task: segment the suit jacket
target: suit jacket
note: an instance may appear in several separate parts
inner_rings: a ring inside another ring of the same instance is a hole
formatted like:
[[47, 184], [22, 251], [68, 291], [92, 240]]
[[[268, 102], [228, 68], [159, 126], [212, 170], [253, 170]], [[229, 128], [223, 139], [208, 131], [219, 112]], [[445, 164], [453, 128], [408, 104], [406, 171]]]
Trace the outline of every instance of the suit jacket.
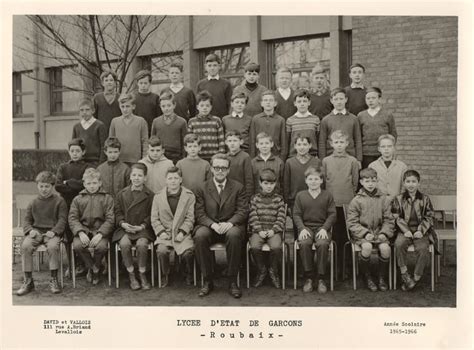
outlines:
[[205, 182], [203, 186], [196, 191], [196, 218], [198, 224], [209, 227], [214, 223], [225, 222], [229, 222], [238, 227], [244, 232], [247, 217], [248, 203], [247, 196], [242, 184], [234, 180], [228, 179], [221, 195], [219, 195], [216, 187], [212, 178]]
[[129, 236], [131, 239], [146, 238], [153, 242], [154, 238], [154, 235], [152, 230], [150, 217], [153, 198], [154, 194], [151, 190], [144, 186], [142, 191], [140, 191], [134, 201], [130, 185], [119, 192], [116, 197], [115, 214], [116, 224], [119, 228], [114, 232], [113, 241], [118, 241], [127, 233], [120, 225], [125, 222], [129, 224], [138, 226], [144, 224], [146, 228], [141, 231]]
[[[157, 237], [155, 243], [173, 247], [176, 253], [180, 256], [187, 249], [193, 248], [194, 244], [191, 234], [194, 226], [194, 220], [195, 196], [192, 191], [182, 186], [182, 188], [177, 207], [174, 216], [171, 210], [167, 197], [167, 189], [165, 186], [159, 193], [154, 196], [151, 214], [151, 224]], [[185, 238], [181, 242], [177, 242], [174, 238], [181, 230]], [[158, 236], [163, 232], [167, 232], [171, 238], [166, 240]]]

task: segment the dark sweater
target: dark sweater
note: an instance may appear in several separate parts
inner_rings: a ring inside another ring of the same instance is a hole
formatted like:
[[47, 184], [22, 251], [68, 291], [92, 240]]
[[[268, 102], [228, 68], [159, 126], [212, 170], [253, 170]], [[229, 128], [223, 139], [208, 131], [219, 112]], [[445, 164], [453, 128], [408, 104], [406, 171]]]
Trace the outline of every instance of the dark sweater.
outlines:
[[330, 101], [330, 91], [328, 90], [321, 95], [317, 95], [316, 93], [311, 94], [311, 102], [309, 108], [310, 113], [317, 116], [321, 119], [332, 111], [333, 107], [332, 103]]
[[65, 200], [68, 206], [69, 207], [73, 199], [83, 188], [82, 177], [86, 169], [90, 167], [88, 163], [84, 162], [81, 158], [81, 160], [75, 162], [71, 161], [64, 163], [60, 165], [57, 171], [56, 178], [56, 183], [55, 187], [56, 191], [60, 193]]
[[322, 190], [319, 195], [315, 198], [311, 196], [308, 190], [305, 190], [298, 193], [295, 200], [293, 211], [293, 218], [299, 232], [306, 228], [315, 233], [316, 233], [322, 228], [329, 232], [332, 226], [335, 224], [337, 216], [336, 211], [336, 207], [332, 196], [328, 191]]
[[346, 95], [348, 100], [346, 104], [346, 107], [349, 112], [357, 116], [360, 112], [367, 109], [368, 107], [366, 104], [365, 99], [366, 93], [366, 89], [358, 88], [354, 89], [350, 86], [345, 87]]
[[284, 171], [284, 187], [283, 185], [285, 201], [291, 207], [293, 204], [296, 197], [297, 193], [306, 189], [305, 177], [304, 172], [311, 166], [319, 170], [321, 166], [321, 162], [319, 159], [312, 156], [310, 158], [307, 162], [303, 164], [294, 156], [288, 159], [285, 164]]
[[107, 132], [108, 133], [112, 119], [121, 115], [122, 114], [120, 109], [118, 99], [120, 94], [117, 94], [113, 102], [110, 105], [105, 98], [103, 92], [97, 94], [93, 97], [94, 109], [94, 117], [101, 121], [104, 125]]
[[283, 117], [276, 113], [268, 116], [263, 112], [253, 117], [250, 128], [250, 155], [253, 159], [257, 154], [256, 143], [256, 136], [263, 131], [271, 136], [274, 144], [272, 151], [273, 154], [280, 157], [283, 161], [286, 159], [288, 151], [287, 149], [286, 126], [286, 122]]
[[185, 119], [173, 113], [172, 119], [168, 120], [162, 115], [154, 120], [152, 126], [151, 135], [155, 135], [159, 137], [165, 150], [165, 156], [170, 159], [175, 163], [185, 156], [183, 140], [187, 132], [187, 124]]
[[219, 80], [209, 80], [206, 78], [199, 81], [197, 85], [197, 93], [206, 90], [211, 94], [213, 98], [212, 109], [210, 114], [221, 118], [229, 113], [232, 93], [232, 87], [229, 81], [225, 79], [220, 78]]
[[285, 120], [296, 113], [297, 109], [294, 104], [294, 91], [292, 90], [287, 100], [284, 99], [280, 93], [278, 89], [276, 89], [275, 92], [275, 96], [277, 104], [276, 108], [275, 106], [275, 111], [278, 115], [282, 116]]
[[162, 113], [160, 106], [160, 99], [158, 95], [151, 92], [144, 94], [137, 92], [135, 95], [135, 108], [133, 113], [138, 116], [143, 117], [147, 123], [149, 134], [152, 127], [153, 120], [157, 117], [161, 115]]
[[68, 208], [65, 200], [58, 195], [54, 194], [47, 198], [43, 198], [39, 196], [30, 203], [27, 208], [23, 229], [25, 235], [29, 233], [33, 229], [37, 229], [42, 231], [46, 231], [50, 230], [56, 233], [56, 235], [61, 236], [65, 229], [67, 221], [68, 212]]
[[238, 117], [233, 117], [232, 115], [228, 115], [224, 116], [222, 120], [224, 128], [225, 133], [231, 130], [235, 130], [240, 132], [243, 140], [242, 149], [247, 152], [249, 151], [249, 140], [250, 126], [253, 118], [248, 115], [244, 114], [242, 118]]
[[72, 134], [72, 138], [82, 138], [86, 146], [86, 151], [84, 157], [84, 161], [89, 162], [102, 162], [106, 159], [105, 154], [103, 151], [103, 146], [106, 139], [108, 135], [108, 130], [105, 129], [105, 125], [99, 120], [95, 120], [94, 122], [87, 130], [83, 128], [81, 122], [74, 125]]
[[382, 108], [381, 108], [373, 118], [368, 112], [368, 110], [363, 111], [358, 114], [358, 118], [361, 130], [362, 144], [362, 151], [363, 155], [370, 155], [375, 156], [379, 155], [378, 146], [378, 138], [384, 134], [390, 134], [396, 138], [397, 138], [397, 133], [393, 116], [391, 113]]
[[257, 234], [263, 230], [268, 230], [272, 229], [275, 233], [282, 233], [285, 227], [286, 221], [285, 204], [282, 196], [273, 192], [269, 194], [261, 192], [252, 197], [250, 204], [249, 221], [250, 230], [249, 234]]
[[229, 178], [237, 181], [243, 185], [247, 195], [249, 201], [254, 192], [254, 187], [252, 170], [251, 159], [249, 155], [244, 151], [240, 150], [237, 154], [233, 155], [229, 153], [227, 154], [230, 159], [230, 167], [228, 177]]
[[97, 168], [101, 175], [102, 187], [105, 192], [110, 194], [114, 197], [124, 188], [129, 185], [130, 179], [130, 168], [124, 163], [119, 160], [113, 162], [107, 161], [99, 165]]
[[274, 171], [276, 176], [277, 180], [274, 192], [282, 194], [282, 187], [284, 168], [284, 163], [279, 157], [272, 154], [266, 161], [265, 161], [260, 154], [253, 158], [251, 162], [253, 175], [255, 186], [255, 191], [256, 193], [260, 192], [260, 186], [259, 182], [260, 172], [265, 169], [270, 169]]
[[168, 87], [161, 92], [170, 92], [173, 94], [176, 105], [175, 110], [174, 108], [174, 113], [183, 118], [187, 121], [193, 117], [197, 114], [196, 105], [196, 99], [194, 93], [189, 87], [183, 87], [179, 92], [175, 93]]
[[264, 110], [261, 106], [261, 102], [262, 94], [268, 89], [264, 86], [259, 84], [258, 83], [255, 89], [251, 90], [247, 87], [245, 79], [241, 85], [235, 87], [233, 94], [243, 92], [248, 96], [248, 101], [246, 106], [244, 110], [244, 113], [252, 117], [262, 112]]

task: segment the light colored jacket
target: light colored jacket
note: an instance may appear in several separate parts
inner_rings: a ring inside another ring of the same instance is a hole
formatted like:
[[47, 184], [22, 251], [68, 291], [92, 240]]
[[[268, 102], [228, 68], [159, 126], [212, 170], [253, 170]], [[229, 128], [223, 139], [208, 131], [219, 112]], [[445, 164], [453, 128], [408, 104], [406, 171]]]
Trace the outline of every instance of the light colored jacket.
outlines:
[[406, 164], [399, 160], [394, 159], [391, 163], [389, 167], [387, 168], [381, 156], [375, 162], [370, 163], [368, 167], [373, 169], [377, 172], [378, 182], [378, 189], [384, 194], [392, 198], [393, 198], [402, 192], [403, 180], [403, 174], [406, 172], [407, 168]]
[[[180, 256], [186, 249], [193, 248], [194, 244], [191, 234], [194, 226], [194, 215], [195, 197], [192, 191], [184, 187], [182, 189], [174, 216], [167, 200], [167, 189], [165, 186], [159, 193], [155, 195], [152, 206], [151, 215], [151, 224], [155, 233], [157, 238], [155, 243], [173, 247], [176, 253]], [[181, 230], [185, 238], [180, 242], [175, 241], [175, 238]], [[159, 237], [162, 232], [166, 232], [171, 238], [166, 240]]]
[[147, 175], [146, 186], [152, 191], [156, 194], [166, 185], [166, 172], [168, 168], [173, 166], [173, 162], [167, 158], [163, 155], [159, 160], [153, 161], [147, 156], [140, 160], [139, 163], [144, 163], [147, 167]]

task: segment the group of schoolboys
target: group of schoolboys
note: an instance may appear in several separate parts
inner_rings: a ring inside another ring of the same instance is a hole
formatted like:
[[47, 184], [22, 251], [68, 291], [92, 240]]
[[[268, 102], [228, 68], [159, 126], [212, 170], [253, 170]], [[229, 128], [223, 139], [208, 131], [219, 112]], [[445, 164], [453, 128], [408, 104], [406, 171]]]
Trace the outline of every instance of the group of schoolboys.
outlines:
[[[395, 158], [396, 130], [393, 116], [381, 106], [381, 89], [374, 87], [366, 89], [362, 84], [365, 68], [357, 63], [350, 67], [351, 86], [328, 91], [326, 72], [316, 68], [311, 72], [315, 89], [291, 89], [292, 72], [285, 68], [279, 69], [276, 78], [278, 88], [274, 92], [259, 84], [259, 64], [251, 63], [245, 67], [244, 82], [232, 91], [231, 83], [219, 76], [220, 62], [216, 54], [206, 56], [207, 77], [198, 83], [196, 95], [181, 82], [183, 69], [180, 64], [172, 64], [169, 73], [171, 84], [158, 96], [150, 91], [152, 76], [147, 70], [136, 75], [137, 93], [119, 96], [115, 91], [116, 75], [110, 71], [101, 75], [104, 92], [95, 95], [93, 101], [85, 100], [79, 104], [80, 122], [75, 125], [68, 149], [71, 160], [59, 167], [57, 175], [44, 171], [37, 176], [38, 196], [28, 207], [24, 230], [26, 236], [22, 244], [25, 279], [17, 294], [22, 296], [34, 289], [32, 274], [32, 254], [39, 244], [47, 244], [51, 274], [50, 290], [55, 294], [61, 291], [57, 281], [58, 253], [61, 238], [70, 243], [85, 265], [88, 282], [99, 284], [103, 258], [111, 242], [119, 245], [132, 290], [151, 288], [146, 276], [148, 252], [151, 243], [157, 243], [156, 252], [162, 268], [162, 286], [167, 286], [170, 269], [169, 256], [173, 249], [184, 262], [187, 283], [192, 284], [195, 191], [211, 176], [212, 156], [226, 152], [230, 163], [229, 177], [243, 184], [249, 205], [248, 222], [250, 250], [257, 267], [255, 287], [262, 285], [268, 273], [274, 286], [280, 288], [278, 269], [282, 256], [282, 234], [285, 229], [286, 213], [291, 217], [304, 271], [304, 292], [311, 292], [316, 278], [318, 293], [326, 293], [325, 275], [329, 246], [334, 239], [341, 252], [347, 239], [346, 226], [352, 240], [361, 247], [360, 268], [370, 290], [387, 290], [386, 276], [391, 242], [394, 238], [404, 291], [413, 289], [422, 276], [430, 243], [435, 237], [433, 229], [434, 214], [430, 199], [418, 190], [420, 175]], [[373, 246], [379, 253], [379, 276], [376, 284], [370, 274], [369, 263]], [[417, 259], [413, 280], [407, 270], [407, 247], [412, 244], [416, 247]], [[264, 242], [271, 248], [268, 268], [262, 249]], [[135, 244], [137, 253], [138, 279], [133, 263], [132, 248]], [[314, 249], [317, 256], [317, 273], [314, 273]]]

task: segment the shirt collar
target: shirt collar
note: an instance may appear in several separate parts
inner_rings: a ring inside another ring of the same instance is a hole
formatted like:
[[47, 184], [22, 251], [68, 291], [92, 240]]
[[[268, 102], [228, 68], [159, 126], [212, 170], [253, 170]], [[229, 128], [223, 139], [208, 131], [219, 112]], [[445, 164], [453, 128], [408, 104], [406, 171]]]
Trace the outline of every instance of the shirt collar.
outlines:
[[174, 116], [176, 115], [172, 114], [169, 116], [162, 115], [164, 116], [162, 117], [166, 120], [170, 120], [174, 119]]
[[131, 187], [131, 191], [143, 191], [144, 185], [143, 187], [143, 183], [141, 186], [137, 188], [132, 185]]
[[[408, 191], [406, 189], [403, 194], [403, 197], [406, 199], [410, 199], [411, 197]], [[420, 200], [422, 199], [422, 195], [420, 191], [417, 190], [417, 191], [415, 195], [415, 199], [419, 199]]]
[[348, 155], [346, 152], [342, 154], [337, 154], [333, 152], [332, 155], [335, 157], [344, 158], [342, 157], [347, 157]]
[[345, 108], [341, 111], [337, 111], [336, 109], [333, 109], [332, 113], [335, 115], [341, 114], [345, 115], [347, 114], [347, 110]]
[[233, 111], [231, 115], [232, 115], [232, 117], [244, 118], [243, 117], [243, 112], [237, 113]]
[[373, 116], [379, 112], [381, 108], [380, 106], [377, 107], [373, 109], [369, 108], [368, 107], [367, 113], [368, 111], [369, 115]]
[[181, 90], [184, 86], [184, 84], [180, 82], [181, 83], [175, 84], [177, 85], [170, 84], [169, 88], [171, 88], [169, 89], [176, 93], [177, 92]]
[[365, 88], [363, 84], [361, 83], [357, 84], [355, 83], [351, 83], [351, 88], [354, 89], [356, 88], [363, 89]]
[[219, 80], [220, 78], [219, 74], [215, 75], [217, 76], [211, 77], [209, 74], [207, 77], [208, 81], [213, 80]]
[[264, 161], [267, 161], [271, 159], [272, 157], [272, 153], [270, 153], [266, 159], [261, 156], [263, 155], [259, 154], [259, 158]]
[[214, 177], [213, 180], [215, 186], [218, 191], [219, 191], [219, 185], [220, 185], [224, 186], [222, 188], [222, 190], [224, 190], [227, 182], [227, 178], [221, 183], [217, 182]]
[[95, 122], [96, 118], [92, 117], [87, 121], [83, 119], [82, 118], [80, 122], [84, 129], [87, 129]]
[[294, 114], [298, 117], [303, 118], [310, 116], [311, 114], [308, 110], [307, 112], [303, 114], [299, 112], [297, 112]]

